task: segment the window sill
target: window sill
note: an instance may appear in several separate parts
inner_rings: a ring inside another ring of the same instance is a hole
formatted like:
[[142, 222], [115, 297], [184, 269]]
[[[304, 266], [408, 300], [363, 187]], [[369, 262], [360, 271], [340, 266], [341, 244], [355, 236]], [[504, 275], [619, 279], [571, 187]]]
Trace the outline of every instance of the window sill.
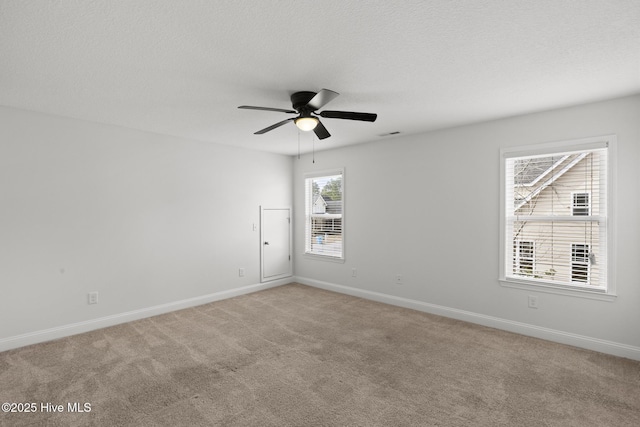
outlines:
[[511, 288], [521, 289], [531, 291], [562, 295], [611, 302], [616, 300], [617, 295], [603, 291], [575, 288], [560, 286], [544, 283], [535, 283], [528, 281], [509, 278], [500, 278], [499, 281], [501, 286]]
[[324, 255], [309, 253], [305, 252], [304, 255], [306, 258], [337, 263], [345, 263], [345, 260], [342, 256], [341, 258]]

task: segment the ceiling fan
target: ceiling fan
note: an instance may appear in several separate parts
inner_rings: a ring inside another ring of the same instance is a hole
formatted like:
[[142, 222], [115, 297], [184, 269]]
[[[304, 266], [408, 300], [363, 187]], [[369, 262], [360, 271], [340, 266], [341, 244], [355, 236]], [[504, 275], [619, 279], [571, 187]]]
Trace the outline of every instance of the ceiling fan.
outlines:
[[263, 134], [279, 127], [291, 121], [293, 121], [300, 130], [305, 131], [309, 131], [313, 130], [318, 139], [324, 139], [331, 136], [318, 117], [337, 119], [343, 119], [373, 122], [377, 119], [377, 114], [368, 113], [325, 110], [317, 113], [317, 111], [340, 94], [336, 92], [327, 89], [323, 89], [319, 92], [302, 91], [291, 94], [292, 110], [276, 108], [241, 105], [237, 108], [242, 109], [248, 109], [279, 112], [290, 114], [297, 114], [297, 117], [287, 119], [255, 132], [255, 134]]

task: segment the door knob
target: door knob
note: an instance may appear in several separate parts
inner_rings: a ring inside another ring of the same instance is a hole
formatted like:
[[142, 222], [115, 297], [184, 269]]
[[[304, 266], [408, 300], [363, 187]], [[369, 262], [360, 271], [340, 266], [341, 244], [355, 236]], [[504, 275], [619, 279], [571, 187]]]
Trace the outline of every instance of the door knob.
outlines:
[[265, 245], [269, 245], [269, 242], [265, 241], [264, 244]]

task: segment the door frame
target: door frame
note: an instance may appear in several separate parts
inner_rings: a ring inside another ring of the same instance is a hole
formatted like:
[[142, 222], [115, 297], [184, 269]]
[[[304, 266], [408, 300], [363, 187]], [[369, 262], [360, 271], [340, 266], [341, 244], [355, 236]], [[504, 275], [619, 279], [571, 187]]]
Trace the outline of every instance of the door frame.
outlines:
[[[292, 232], [292, 219], [293, 219], [291, 206], [278, 207], [270, 206], [264, 206], [260, 205], [260, 239], [259, 243], [260, 247], [260, 282], [266, 282], [284, 278], [287, 277], [291, 277], [293, 274], [292, 243], [293, 245]], [[288, 220], [289, 218], [289, 271], [285, 273], [265, 278], [264, 273], [264, 229], [265, 231], [264, 223], [265, 217], [264, 210], [289, 210]]]

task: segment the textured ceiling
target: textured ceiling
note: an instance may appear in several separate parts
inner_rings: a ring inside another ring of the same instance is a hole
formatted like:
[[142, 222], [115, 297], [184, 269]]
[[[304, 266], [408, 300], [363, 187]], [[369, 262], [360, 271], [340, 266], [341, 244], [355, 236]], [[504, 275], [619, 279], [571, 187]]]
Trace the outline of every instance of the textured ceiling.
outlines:
[[241, 104], [290, 108], [289, 95], [298, 90], [332, 89], [342, 94], [325, 108], [379, 113], [375, 123], [322, 119], [333, 137], [315, 143], [316, 150], [382, 139], [379, 135], [397, 131], [410, 134], [541, 110], [640, 93], [640, 0], [479, 0], [395, 1], [296, 0], [266, 1], [154, 0], [36, 1], [0, 0], [0, 105], [122, 126], [158, 133], [285, 154], [296, 154], [299, 136], [303, 152], [311, 150], [311, 133], [300, 134], [292, 123], [261, 136], [252, 133], [291, 116], [279, 113], [236, 109]]

